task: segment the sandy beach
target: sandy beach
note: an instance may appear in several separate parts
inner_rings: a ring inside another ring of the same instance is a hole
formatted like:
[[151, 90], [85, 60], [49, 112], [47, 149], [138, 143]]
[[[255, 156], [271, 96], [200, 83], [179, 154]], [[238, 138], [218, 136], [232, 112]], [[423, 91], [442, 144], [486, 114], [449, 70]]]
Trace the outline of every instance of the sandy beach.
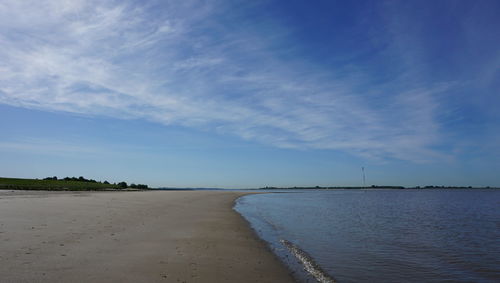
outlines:
[[254, 234], [243, 218], [232, 209], [235, 199], [244, 194], [239, 192], [197, 191], [88, 192], [52, 192], [0, 191], [0, 276], [2, 282], [294, 282], [289, 272]]

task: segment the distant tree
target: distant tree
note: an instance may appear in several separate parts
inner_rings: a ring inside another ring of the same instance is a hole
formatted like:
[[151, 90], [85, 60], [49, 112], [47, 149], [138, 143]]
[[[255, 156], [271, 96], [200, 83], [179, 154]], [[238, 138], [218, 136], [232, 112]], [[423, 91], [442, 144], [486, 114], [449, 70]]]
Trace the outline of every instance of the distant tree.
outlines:
[[106, 180], [102, 183], [108, 185], [109, 184], [111, 184]]
[[137, 185], [133, 183], [129, 186], [132, 188], [137, 188]]
[[85, 181], [86, 179], [82, 176], [81, 176], [77, 179], [80, 181]]
[[121, 182], [117, 184], [118, 186], [119, 187], [125, 189], [123, 188], [127, 188], [127, 183], [125, 182]]
[[146, 189], [149, 187], [147, 185], [143, 184], [138, 184], [136, 187], [139, 189]]

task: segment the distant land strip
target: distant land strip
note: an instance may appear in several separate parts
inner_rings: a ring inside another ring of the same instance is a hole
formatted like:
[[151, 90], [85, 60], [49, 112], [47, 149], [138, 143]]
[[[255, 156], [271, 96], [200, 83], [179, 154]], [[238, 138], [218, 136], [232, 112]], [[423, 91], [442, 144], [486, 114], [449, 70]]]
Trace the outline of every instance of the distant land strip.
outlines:
[[[82, 176], [78, 177], [72, 177], [58, 178], [55, 176], [42, 179], [9, 178], [7, 177], [0, 177], [0, 190], [36, 190], [71, 191], [87, 191], [110, 190], [147, 190], [151, 189], [160, 190], [225, 190], [222, 188], [177, 188], [171, 187], [151, 188], [147, 185], [134, 183], [128, 184], [125, 182], [111, 183], [107, 181], [98, 181], [91, 179], [87, 179]], [[269, 186], [258, 188], [248, 188], [244, 190], [327, 190], [350, 189], [500, 189], [500, 187], [493, 187], [487, 186], [483, 187], [463, 186], [442, 186], [434, 185], [407, 187], [403, 186], [383, 185], [373, 185], [369, 186], [307, 186], [279, 187]]]
[[148, 189], [148, 186], [143, 184], [133, 184], [128, 185], [126, 182], [112, 183], [105, 181], [102, 182], [91, 179], [87, 179], [82, 176], [78, 177], [67, 177], [60, 179], [56, 177], [49, 177], [42, 179], [33, 179], [11, 178], [0, 177], [0, 189], [15, 190], [31, 190], [76, 191], [87, 191], [110, 190], [139, 190]]
[[323, 186], [301, 187], [262, 187], [257, 190], [292, 190], [296, 189], [303, 190], [319, 190], [323, 189], [323, 190], [346, 189], [500, 189], [500, 187], [495, 187], [487, 186], [483, 187], [463, 186], [439, 186], [435, 185], [421, 186], [408, 187], [402, 186], [394, 186], [373, 185], [369, 186], [329, 186], [327, 187]]

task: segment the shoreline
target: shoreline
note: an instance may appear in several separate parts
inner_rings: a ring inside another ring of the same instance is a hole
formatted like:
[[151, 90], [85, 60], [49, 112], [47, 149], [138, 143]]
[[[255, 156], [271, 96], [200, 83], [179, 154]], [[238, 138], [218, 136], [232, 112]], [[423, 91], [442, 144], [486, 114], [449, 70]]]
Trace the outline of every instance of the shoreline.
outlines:
[[243, 216], [233, 209], [236, 199], [250, 193], [246, 192], [196, 191], [142, 191], [120, 192], [54, 192], [10, 193], [0, 190], [0, 272], [5, 282], [51, 282], [55, 281], [130, 282], [295, 282], [289, 270], [257, 235]]

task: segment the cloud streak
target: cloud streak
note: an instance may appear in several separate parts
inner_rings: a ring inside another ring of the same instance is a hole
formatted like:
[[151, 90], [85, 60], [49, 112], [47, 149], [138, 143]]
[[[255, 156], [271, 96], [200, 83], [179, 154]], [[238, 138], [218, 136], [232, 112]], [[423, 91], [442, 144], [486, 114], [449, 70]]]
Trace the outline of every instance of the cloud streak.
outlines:
[[294, 47], [285, 47], [291, 40], [290, 31], [278, 25], [269, 24], [267, 32], [248, 25], [233, 27], [220, 20], [226, 3], [214, 1], [211, 5], [187, 0], [180, 6], [168, 1], [162, 4], [154, 3], [142, 6], [127, 2], [81, 1], [3, 1], [0, 7], [0, 103], [22, 107], [94, 115], [103, 115], [123, 119], [143, 119], [167, 125], [177, 125], [237, 136], [244, 139], [283, 148], [339, 150], [369, 158], [384, 159], [391, 158], [419, 161], [449, 158], [432, 147], [442, 142], [438, 113], [443, 106], [439, 98], [440, 94], [453, 88], [455, 83], [439, 83], [424, 87], [401, 85], [397, 78], [390, 84], [371, 84], [367, 88], [363, 71], [337, 71], [294, 57]]

